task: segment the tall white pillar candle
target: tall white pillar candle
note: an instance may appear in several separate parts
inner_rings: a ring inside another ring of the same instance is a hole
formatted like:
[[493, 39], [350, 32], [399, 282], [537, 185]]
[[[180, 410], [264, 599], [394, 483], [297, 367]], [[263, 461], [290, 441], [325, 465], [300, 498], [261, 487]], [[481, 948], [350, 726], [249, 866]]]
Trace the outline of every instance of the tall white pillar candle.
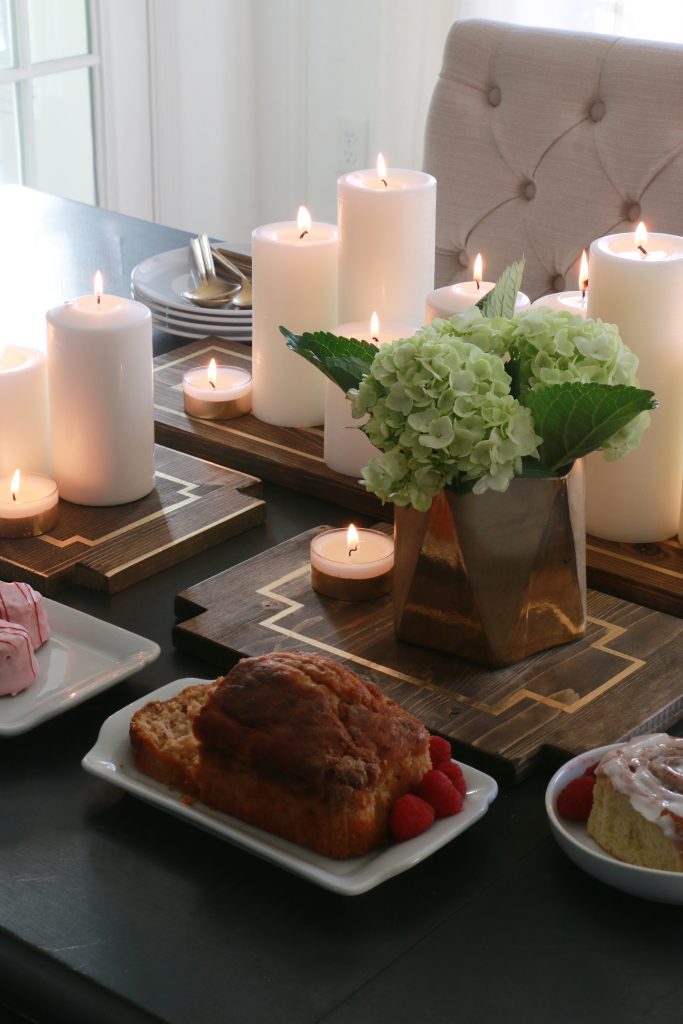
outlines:
[[297, 333], [331, 329], [338, 320], [337, 305], [337, 273], [338, 237], [335, 225], [313, 222], [308, 229], [295, 222], [283, 222], [258, 227], [252, 233], [253, 313], [253, 338], [252, 361], [253, 383], [252, 412], [261, 421], [282, 426], [307, 427], [322, 424], [324, 416], [324, 377], [319, 371], [288, 349], [278, 327], [284, 326]]
[[376, 169], [356, 171], [342, 176], [338, 182], [338, 212], [340, 247], [339, 260], [339, 320], [346, 322], [362, 320], [374, 308], [381, 321], [390, 319], [406, 323], [422, 323], [425, 297], [434, 287], [436, 180], [429, 174], [411, 170], [390, 169], [383, 172]]
[[[324, 459], [328, 467], [340, 473], [358, 478], [361, 471], [379, 452], [370, 442], [360, 427], [367, 417], [360, 419], [353, 419], [351, 402], [340, 388], [328, 379], [326, 383], [324, 439]], [[347, 322], [334, 328], [333, 333], [341, 337], [354, 338], [378, 345], [413, 336], [416, 328], [410, 325], [395, 323], [379, 323], [379, 328], [373, 332], [370, 322]]]
[[117, 505], [141, 498], [154, 488], [154, 435], [152, 325], [150, 311], [140, 303], [113, 295], [87, 295], [50, 310], [47, 315], [47, 350], [53, 471], [62, 498], [78, 504], [100, 506]]
[[683, 470], [683, 238], [666, 234], [651, 234], [643, 252], [636, 247], [633, 234], [621, 234], [601, 238], [591, 244], [588, 316], [617, 324], [623, 340], [639, 358], [638, 380], [643, 388], [653, 391], [661, 407], [651, 414], [651, 423], [638, 448], [616, 462], [606, 463], [597, 452], [587, 459], [586, 519], [588, 532], [605, 539], [635, 543], [662, 541], [676, 534], [678, 528]]
[[49, 466], [46, 357], [44, 353], [39, 350], [8, 345], [0, 349], [0, 477], [10, 474], [19, 466], [29, 471], [46, 472]]

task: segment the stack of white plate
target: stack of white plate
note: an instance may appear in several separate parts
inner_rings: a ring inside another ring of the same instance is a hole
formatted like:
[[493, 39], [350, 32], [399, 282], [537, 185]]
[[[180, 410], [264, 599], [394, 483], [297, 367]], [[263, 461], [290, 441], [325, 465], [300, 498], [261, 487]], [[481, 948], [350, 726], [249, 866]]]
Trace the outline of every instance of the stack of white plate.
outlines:
[[183, 297], [183, 291], [196, 287], [197, 279], [192, 270], [189, 248], [185, 247], [156, 255], [138, 264], [131, 273], [132, 296], [150, 309], [155, 327], [167, 333], [185, 338], [218, 337], [239, 341], [250, 342], [252, 333], [252, 310], [240, 310], [229, 305], [215, 309], [193, 305]]

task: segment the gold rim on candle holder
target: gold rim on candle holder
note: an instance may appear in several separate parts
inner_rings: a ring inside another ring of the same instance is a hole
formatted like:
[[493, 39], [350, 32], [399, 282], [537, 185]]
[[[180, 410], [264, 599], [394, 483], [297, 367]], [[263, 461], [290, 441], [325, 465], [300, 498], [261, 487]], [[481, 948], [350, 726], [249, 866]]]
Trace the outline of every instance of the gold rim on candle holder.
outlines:
[[393, 567], [380, 575], [368, 578], [346, 578], [331, 575], [311, 565], [311, 586], [318, 593], [327, 597], [352, 602], [378, 599], [392, 592], [393, 588]]
[[251, 412], [251, 391], [239, 397], [222, 401], [212, 401], [191, 396], [184, 392], [184, 410], [187, 415], [197, 418], [213, 420], [222, 420], [236, 418]]
[[0, 538], [21, 538], [36, 537], [48, 532], [56, 526], [59, 520], [59, 507], [58, 503], [46, 510], [19, 518], [4, 518], [0, 515]]

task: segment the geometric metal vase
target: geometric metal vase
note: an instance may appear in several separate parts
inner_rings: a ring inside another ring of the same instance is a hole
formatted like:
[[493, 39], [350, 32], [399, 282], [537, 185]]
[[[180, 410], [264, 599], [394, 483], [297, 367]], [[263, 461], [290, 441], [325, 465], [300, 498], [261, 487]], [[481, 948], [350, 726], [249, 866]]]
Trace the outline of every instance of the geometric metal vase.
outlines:
[[410, 643], [451, 653], [485, 665], [500, 666], [515, 663], [534, 653], [579, 638], [585, 632], [586, 614], [584, 479], [582, 463], [578, 460], [567, 476], [547, 478], [514, 478], [505, 493], [491, 491], [459, 497], [449, 491], [441, 491], [427, 513], [395, 505], [394, 623], [397, 637]]

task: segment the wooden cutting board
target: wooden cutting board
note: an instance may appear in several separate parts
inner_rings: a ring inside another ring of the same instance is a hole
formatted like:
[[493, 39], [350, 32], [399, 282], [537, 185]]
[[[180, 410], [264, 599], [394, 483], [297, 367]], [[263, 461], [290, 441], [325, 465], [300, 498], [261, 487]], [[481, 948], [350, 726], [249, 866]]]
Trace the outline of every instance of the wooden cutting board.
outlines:
[[463, 759], [479, 760], [504, 779], [518, 781], [531, 771], [545, 753], [565, 757], [647, 730], [662, 730], [680, 717], [683, 710], [683, 620], [593, 591], [589, 592], [589, 623], [585, 638], [502, 669], [489, 669], [395, 640], [391, 598], [352, 604], [321, 597], [310, 588], [308, 552], [314, 529], [195, 586], [177, 596], [174, 644], [203, 658], [225, 671], [240, 657], [290, 649], [311, 649], [345, 662], [423, 720], [430, 729], [454, 740]]
[[60, 521], [55, 529], [40, 537], [0, 540], [0, 578], [25, 581], [49, 597], [70, 584], [81, 584], [92, 589], [115, 593], [148, 576], [264, 521], [266, 505], [260, 498], [261, 480], [157, 445], [155, 449], [156, 484], [154, 490], [141, 500], [118, 506], [93, 508], [60, 501]]

